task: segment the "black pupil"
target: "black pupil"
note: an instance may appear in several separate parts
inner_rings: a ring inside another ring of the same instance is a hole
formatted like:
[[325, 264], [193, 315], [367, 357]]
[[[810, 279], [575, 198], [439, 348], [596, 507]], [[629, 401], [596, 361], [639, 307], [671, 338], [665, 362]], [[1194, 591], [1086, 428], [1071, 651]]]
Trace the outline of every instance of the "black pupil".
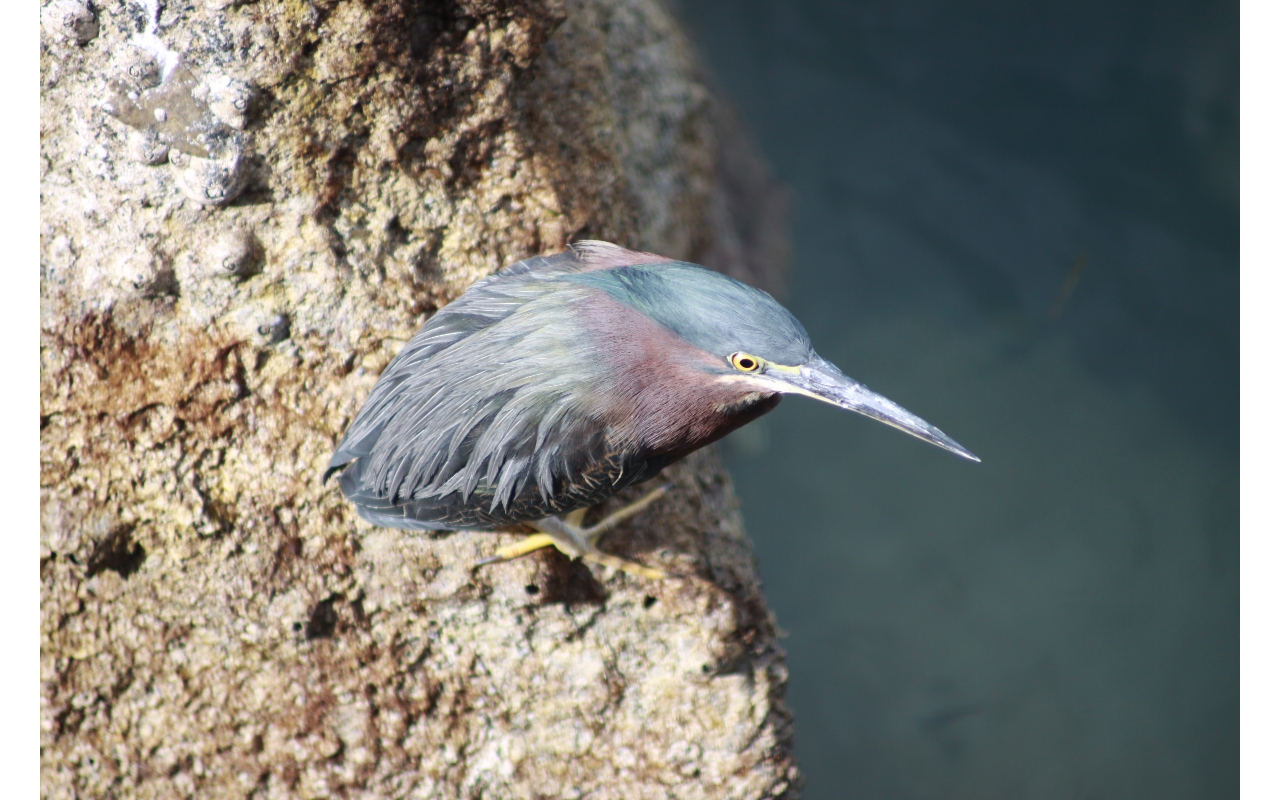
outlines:
[[740, 359], [740, 364], [743, 369], [749, 370], [754, 369], [755, 363], [752, 359], [744, 357]]

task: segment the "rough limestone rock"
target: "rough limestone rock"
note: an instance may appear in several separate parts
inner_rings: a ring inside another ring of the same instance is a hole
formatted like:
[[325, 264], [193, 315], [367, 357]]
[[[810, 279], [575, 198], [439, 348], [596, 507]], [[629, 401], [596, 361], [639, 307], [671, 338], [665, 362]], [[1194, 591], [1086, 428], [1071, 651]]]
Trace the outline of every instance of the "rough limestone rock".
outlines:
[[47, 797], [764, 797], [796, 794], [783, 661], [728, 480], [713, 451], [698, 454], [663, 476], [676, 488], [642, 517], [608, 537], [606, 549], [688, 575], [653, 583], [544, 552], [514, 563], [471, 569], [512, 534], [416, 535], [368, 527], [321, 474], [334, 445], [391, 357], [426, 318], [476, 279], [514, 261], [589, 237], [703, 262], [772, 288], [785, 252], [780, 195], [728, 113], [707, 90], [677, 24], [657, 0], [188, 0], [55, 0], [41, 10], [42, 790]]

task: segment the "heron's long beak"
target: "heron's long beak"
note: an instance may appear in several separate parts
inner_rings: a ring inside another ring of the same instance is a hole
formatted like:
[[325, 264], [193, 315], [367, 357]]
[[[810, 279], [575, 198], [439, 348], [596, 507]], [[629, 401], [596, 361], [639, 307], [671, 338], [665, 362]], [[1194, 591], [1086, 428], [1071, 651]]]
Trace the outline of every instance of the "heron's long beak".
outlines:
[[819, 357], [795, 370], [791, 368], [780, 369], [773, 367], [766, 370], [766, 376], [789, 386], [783, 391], [806, 395], [882, 422], [911, 435], [949, 451], [963, 458], [976, 462], [981, 460], [934, 426], [891, 401], [846, 376], [832, 363]]

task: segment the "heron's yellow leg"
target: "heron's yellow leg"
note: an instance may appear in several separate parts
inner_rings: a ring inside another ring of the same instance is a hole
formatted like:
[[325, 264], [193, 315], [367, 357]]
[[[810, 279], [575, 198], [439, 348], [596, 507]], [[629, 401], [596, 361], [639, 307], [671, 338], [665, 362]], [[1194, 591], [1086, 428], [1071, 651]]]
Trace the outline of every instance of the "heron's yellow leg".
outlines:
[[593, 545], [599, 537], [619, 524], [642, 511], [665, 494], [670, 488], [669, 484], [658, 487], [640, 499], [610, 514], [590, 528], [582, 529], [582, 533], [587, 542]]
[[665, 485], [654, 490], [639, 500], [612, 513], [590, 528], [584, 528], [581, 523], [588, 509], [578, 509], [561, 517], [549, 517], [530, 523], [540, 531], [516, 543], [499, 548], [495, 555], [477, 562], [477, 566], [514, 559], [548, 546], [553, 546], [572, 559], [578, 557], [649, 579], [666, 578], [668, 573], [597, 550], [595, 543], [599, 537], [622, 522], [642, 511], [666, 493], [669, 487]]
[[669, 491], [670, 485], [664, 485], [650, 492], [640, 499], [610, 514], [589, 528], [581, 528], [581, 521], [585, 512], [585, 508], [566, 516], [562, 524], [580, 541], [586, 544], [585, 551], [580, 554], [583, 559], [597, 563], [652, 580], [668, 577], [667, 572], [623, 559], [601, 551], [596, 547], [596, 543], [601, 536], [621, 523], [641, 512]]
[[545, 533], [538, 533], [527, 537], [519, 542], [499, 548], [494, 556], [488, 557], [477, 562], [475, 566], [480, 566], [493, 563], [515, 559], [548, 546], [559, 546], [555, 538]]

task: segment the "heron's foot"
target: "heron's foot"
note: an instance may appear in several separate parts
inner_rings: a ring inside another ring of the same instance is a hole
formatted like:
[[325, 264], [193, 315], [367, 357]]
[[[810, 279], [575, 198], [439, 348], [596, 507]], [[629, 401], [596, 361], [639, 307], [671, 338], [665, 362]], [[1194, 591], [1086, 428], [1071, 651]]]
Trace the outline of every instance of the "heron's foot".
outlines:
[[659, 580], [670, 576], [669, 574], [659, 569], [654, 568], [635, 562], [628, 561], [619, 557], [598, 550], [594, 550], [581, 555], [582, 559], [626, 572], [644, 578], [652, 580]]
[[546, 533], [537, 533], [513, 544], [499, 548], [495, 555], [482, 559], [475, 564], [476, 567], [515, 559], [548, 546], [553, 546], [570, 558], [578, 558], [607, 566], [649, 579], [660, 579], [668, 576], [665, 572], [603, 552], [589, 545], [584, 549], [579, 549], [577, 541], [564, 542], [559, 537]]
[[671, 488], [668, 483], [653, 490], [640, 499], [610, 514], [591, 527], [582, 527], [582, 521], [588, 509], [579, 509], [560, 518], [550, 518], [534, 523], [536, 527], [557, 539], [557, 547], [567, 555], [607, 566], [649, 579], [658, 579], [669, 577], [668, 573], [603, 552], [596, 545], [600, 537], [621, 523], [641, 512], [665, 494]]
[[668, 491], [670, 485], [663, 485], [637, 501], [613, 513], [588, 529], [580, 526], [587, 509], [580, 509], [565, 515], [564, 518], [550, 517], [531, 523], [539, 532], [513, 544], [499, 548], [495, 555], [477, 562], [476, 566], [515, 559], [548, 546], [553, 546], [570, 558], [579, 558], [650, 579], [659, 579], [669, 576], [665, 572], [600, 551], [595, 545], [598, 538], [622, 522], [643, 510]]

